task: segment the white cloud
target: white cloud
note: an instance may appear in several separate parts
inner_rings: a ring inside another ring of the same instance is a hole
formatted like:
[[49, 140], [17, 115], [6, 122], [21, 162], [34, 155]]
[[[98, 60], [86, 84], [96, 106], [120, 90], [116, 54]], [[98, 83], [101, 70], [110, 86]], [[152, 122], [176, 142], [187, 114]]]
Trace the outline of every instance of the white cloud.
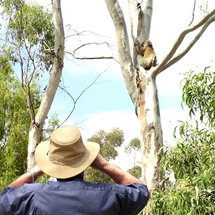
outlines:
[[[92, 136], [96, 131], [103, 130], [106, 132], [110, 132], [114, 127], [123, 130], [125, 137], [125, 143], [128, 144], [130, 140], [137, 137], [139, 138], [140, 132], [140, 128], [139, 123], [136, 116], [134, 112], [122, 112], [113, 111], [111, 112], [104, 112], [96, 114], [91, 115], [89, 119], [83, 125], [79, 126], [84, 140]], [[173, 137], [173, 133], [174, 127], [178, 125], [179, 121], [184, 121], [189, 119], [187, 110], [166, 109], [161, 111], [161, 123], [162, 125], [164, 142], [172, 143], [174, 139]]]
[[[138, 121], [136, 116], [134, 112], [128, 112], [120, 111], [122, 112], [113, 111], [111, 112], [104, 112], [96, 114], [91, 115], [84, 125], [80, 127], [80, 128], [84, 142], [88, 138], [92, 136], [96, 131], [103, 130], [106, 132], [110, 132], [113, 128], [113, 127], [121, 129], [124, 133], [125, 141], [123, 145], [118, 149], [119, 155], [113, 162], [114, 164], [118, 166], [124, 170], [129, 170], [127, 169], [132, 168], [133, 162], [133, 156], [132, 158], [125, 153], [124, 150], [125, 145], [129, 144], [130, 140], [134, 138], [139, 138], [140, 130]], [[140, 152], [137, 156], [137, 160], [141, 160]]]
[[110, 132], [113, 128], [113, 127], [117, 128], [117, 127], [123, 130], [125, 137], [126, 141], [129, 141], [134, 138], [139, 137], [140, 130], [139, 128], [139, 124], [136, 116], [134, 112], [128, 112], [120, 111], [122, 112], [113, 111], [111, 112], [104, 112], [96, 114], [89, 116], [90, 117], [82, 127], [81, 131], [83, 135], [83, 138], [86, 139], [92, 136], [96, 131], [103, 130], [106, 132]]
[[[80, 127], [80, 128], [84, 142], [96, 132], [96, 131], [103, 130], [106, 132], [110, 132], [113, 127], [119, 127], [119, 129], [123, 130], [125, 137], [125, 142], [123, 146], [119, 150], [119, 154], [118, 158], [113, 162], [123, 169], [127, 170], [132, 167], [133, 163], [133, 158], [127, 155], [124, 151], [124, 147], [129, 143], [131, 139], [138, 137], [139, 138], [140, 131], [140, 127], [136, 116], [134, 112], [128, 112], [120, 111], [122, 112], [113, 111], [111, 112], [104, 112], [96, 114], [91, 115], [84, 125]], [[173, 132], [175, 127], [179, 124], [178, 120], [187, 120], [188, 118], [186, 110], [168, 109], [161, 111], [161, 118], [162, 128], [163, 132], [164, 144], [172, 145], [176, 144], [174, 143]], [[141, 161], [141, 153], [138, 153], [137, 160]]]

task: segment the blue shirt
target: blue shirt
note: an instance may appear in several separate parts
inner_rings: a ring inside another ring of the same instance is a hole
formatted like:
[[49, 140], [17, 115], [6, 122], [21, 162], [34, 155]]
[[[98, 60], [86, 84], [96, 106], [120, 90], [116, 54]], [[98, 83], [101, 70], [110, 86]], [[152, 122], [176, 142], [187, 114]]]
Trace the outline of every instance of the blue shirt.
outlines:
[[140, 183], [129, 184], [125, 186], [117, 184], [105, 184], [103, 183], [95, 184], [84, 181], [80, 176], [72, 178], [69, 180], [59, 180], [55, 182], [50, 182], [42, 184], [37, 183], [35, 184], [26, 184], [19, 188], [6, 187], [0, 195], [0, 214], [3, 215], [134, 215], [138, 214], [147, 203], [149, 194], [146, 186]]

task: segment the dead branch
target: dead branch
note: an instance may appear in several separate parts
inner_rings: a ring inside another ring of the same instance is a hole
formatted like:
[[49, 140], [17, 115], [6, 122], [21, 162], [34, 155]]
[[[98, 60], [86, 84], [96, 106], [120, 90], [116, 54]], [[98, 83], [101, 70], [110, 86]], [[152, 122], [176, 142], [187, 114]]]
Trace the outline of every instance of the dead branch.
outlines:
[[87, 56], [77, 57], [74, 53], [67, 51], [64, 52], [71, 55], [76, 59], [81, 60], [90, 60], [105, 59], [113, 59], [117, 62], [119, 63], [117, 59], [113, 56], [97, 56], [89, 57]]
[[73, 51], [74, 53], [78, 50], [86, 46], [93, 45], [101, 45], [106, 44], [108, 47], [109, 48], [113, 47], [108, 43], [106, 42], [99, 43], [93, 42], [89, 43], [83, 44], [77, 48]]
[[90, 56], [92, 57], [87, 56], [83, 56], [81, 57], [76, 55], [76, 51], [77, 51], [82, 48], [87, 46], [94, 45], [104, 45], [104, 44], [108, 46], [108, 48], [111, 48], [112, 47], [109, 43], [105, 42], [100, 43], [92, 42], [90, 43], [83, 44], [74, 50], [73, 52], [66, 51], [64, 52], [71, 55], [76, 59], [83, 60], [87, 60], [102, 59], [113, 59], [118, 62], [118, 60], [113, 56]]
[[72, 99], [73, 103], [73, 107], [71, 111], [67, 117], [58, 127], [58, 128], [62, 126], [70, 117], [74, 111], [76, 106], [76, 104], [80, 98], [84, 93], [87, 90], [92, 86], [94, 85], [101, 75], [107, 71], [109, 67], [106, 70], [100, 73], [99, 74], [90, 85], [85, 88], [75, 100], [74, 97], [63, 87], [57, 86], [61, 89]]
[[[94, 32], [85, 30], [80, 32], [76, 31], [75, 29], [71, 29], [72, 32], [73, 31], [76, 33], [74, 34], [73, 34], [65, 36], [65, 40], [66, 39], [70, 37], [76, 36], [80, 37], [81, 35], [85, 35], [85, 33], [90, 33], [100, 37], [104, 37], [109, 38], [108, 36], [98, 34]], [[69, 24], [65, 26], [69, 28], [68, 32], [69, 31], [70, 31], [70, 29], [71, 25]]]
[[194, 0], [194, 4], [192, 16], [192, 19], [189, 25], [189, 26], [193, 23], [194, 17], [196, 15], [194, 15], [196, 3], [196, 0]]

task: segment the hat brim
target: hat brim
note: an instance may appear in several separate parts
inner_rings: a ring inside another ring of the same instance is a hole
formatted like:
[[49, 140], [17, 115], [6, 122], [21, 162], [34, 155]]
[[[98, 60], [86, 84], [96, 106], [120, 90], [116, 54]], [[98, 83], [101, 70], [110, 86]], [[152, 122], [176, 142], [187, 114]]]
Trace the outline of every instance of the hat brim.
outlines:
[[48, 155], [49, 149], [50, 141], [46, 141], [41, 143], [37, 146], [35, 153], [35, 159], [37, 164], [42, 171], [48, 175], [56, 178], [63, 179], [69, 178], [79, 174], [85, 170], [86, 168], [90, 166], [97, 156], [99, 152], [100, 148], [99, 144], [92, 142], [86, 142], [84, 143], [86, 150], [86, 152], [83, 158], [79, 161], [70, 165], [58, 165], [51, 162]]

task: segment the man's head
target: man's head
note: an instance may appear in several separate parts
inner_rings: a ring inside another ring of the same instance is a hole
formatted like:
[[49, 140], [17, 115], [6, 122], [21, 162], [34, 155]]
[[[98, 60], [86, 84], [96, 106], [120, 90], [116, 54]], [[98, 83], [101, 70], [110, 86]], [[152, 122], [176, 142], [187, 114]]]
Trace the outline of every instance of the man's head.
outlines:
[[79, 174], [85, 170], [94, 160], [98, 154], [101, 147], [96, 143], [91, 142], [87, 142], [83, 143], [80, 132], [77, 128], [70, 126], [63, 126], [51, 133], [50, 141], [40, 143], [36, 149], [35, 154], [36, 163], [40, 168], [43, 172], [49, 175], [60, 179], [69, 178]]

